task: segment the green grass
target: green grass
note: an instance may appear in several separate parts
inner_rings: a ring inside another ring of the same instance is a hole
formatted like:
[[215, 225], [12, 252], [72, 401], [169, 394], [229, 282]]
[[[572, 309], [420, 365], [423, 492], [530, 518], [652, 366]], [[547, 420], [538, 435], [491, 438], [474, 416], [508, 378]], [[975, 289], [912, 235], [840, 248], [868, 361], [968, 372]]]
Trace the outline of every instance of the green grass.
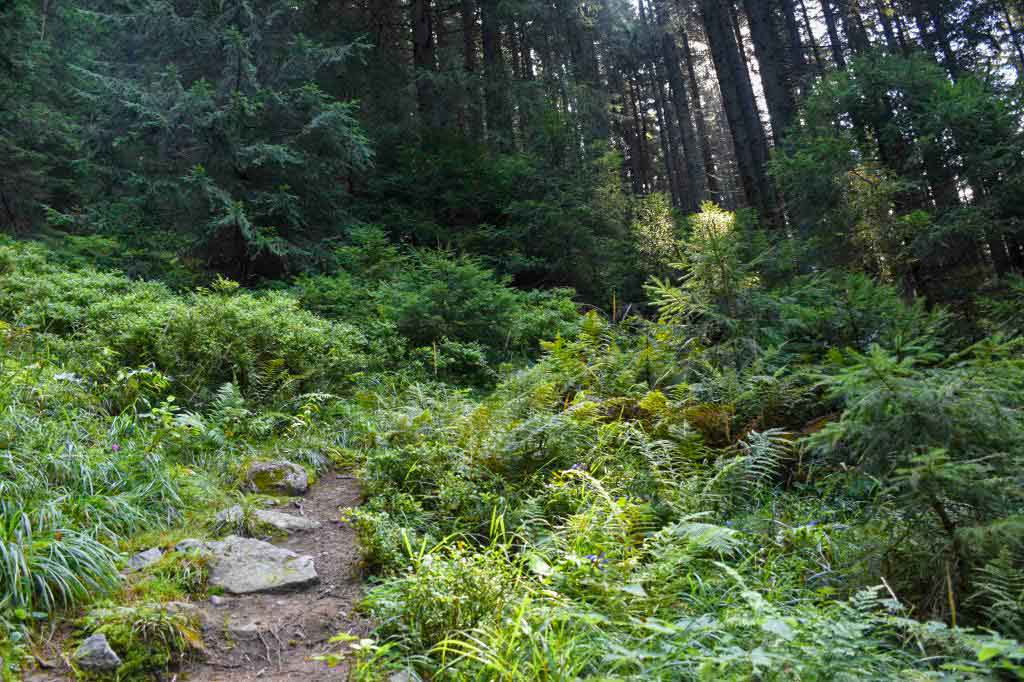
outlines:
[[[402, 340], [379, 347], [367, 342], [383, 328], [327, 321], [302, 308], [292, 294], [247, 292], [224, 282], [187, 294], [82, 267], [65, 270], [36, 246], [0, 244], [0, 526], [0, 654], [9, 664], [24, 658], [43, 621], [76, 619], [81, 636], [100, 628], [125, 655], [124, 676], [148, 674], [196, 652], [194, 624], [160, 605], [208, 595], [207, 568], [200, 558], [173, 553], [123, 582], [117, 572], [131, 553], [198, 534], [259, 533], [252, 514], [261, 498], [240, 492], [243, 468], [251, 461], [286, 458], [316, 476], [332, 465], [357, 467], [367, 501], [344, 515], [357, 532], [371, 584], [363, 608], [378, 626], [370, 639], [340, 637], [329, 659], [352, 658], [354, 677], [369, 680], [400, 670], [438, 680], [613, 680], [968, 679], [1022, 675], [1023, 571], [1020, 514], [1024, 378], [1021, 343], [992, 316], [992, 336], [973, 346], [945, 332], [943, 312], [903, 303], [893, 290], [864, 278], [822, 277], [763, 291], [742, 267], [740, 303], [752, 317], [738, 322], [717, 311], [711, 285], [691, 281], [683, 294], [662, 283], [663, 320], [610, 322], [594, 312], [574, 321], [573, 332], [546, 343], [538, 361], [467, 378], [473, 389], [438, 382], [445, 345], [426, 363]], [[213, 514], [237, 503], [244, 508], [239, 524], [217, 527]], [[324, 307], [332, 296], [309, 278], [302, 294]], [[432, 314], [413, 298], [396, 302], [411, 316]], [[849, 302], [840, 319], [829, 302], [844, 288]], [[705, 315], [683, 314], [684, 300], [699, 300]], [[565, 309], [550, 324], [564, 331]]]

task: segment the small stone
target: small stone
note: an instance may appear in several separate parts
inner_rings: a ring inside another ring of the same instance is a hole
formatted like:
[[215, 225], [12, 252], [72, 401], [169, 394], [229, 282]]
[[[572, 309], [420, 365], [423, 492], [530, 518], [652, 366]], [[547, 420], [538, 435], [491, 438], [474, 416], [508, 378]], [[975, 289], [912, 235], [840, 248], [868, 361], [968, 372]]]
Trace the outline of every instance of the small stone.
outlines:
[[223, 597], [216, 595], [211, 595], [209, 599], [212, 606], [218, 607], [227, 605], [229, 602], [229, 600]]
[[388, 678], [388, 682], [411, 682], [411, 676], [407, 670], [403, 670], [391, 674]]
[[259, 492], [292, 495], [302, 495], [308, 490], [308, 475], [305, 469], [298, 465], [287, 461], [252, 462], [245, 473], [245, 479], [249, 488], [254, 492]]
[[76, 664], [85, 671], [109, 671], [118, 668], [122, 663], [117, 654], [113, 651], [104, 635], [99, 633], [92, 635], [83, 641], [76, 651], [73, 657]]
[[147, 567], [152, 565], [159, 561], [163, 555], [163, 549], [154, 547], [134, 555], [128, 560], [126, 568], [127, 572], [131, 573], [140, 571]]
[[239, 640], [253, 640], [258, 639], [261, 629], [257, 623], [248, 623], [244, 624], [236, 623], [229, 623], [227, 627], [228, 634], [234, 639]]
[[179, 601], [172, 601], [164, 604], [163, 608], [168, 614], [173, 615], [181, 613], [189, 615], [196, 613], [197, 609], [196, 605], [187, 602]]

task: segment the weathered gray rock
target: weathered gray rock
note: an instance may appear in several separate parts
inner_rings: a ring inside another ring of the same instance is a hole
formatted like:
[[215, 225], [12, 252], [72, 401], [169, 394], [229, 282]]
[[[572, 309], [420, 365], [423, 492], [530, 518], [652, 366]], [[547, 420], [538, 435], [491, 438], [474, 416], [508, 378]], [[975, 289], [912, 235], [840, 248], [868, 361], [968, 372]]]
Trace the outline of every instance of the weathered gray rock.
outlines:
[[[255, 520], [278, 531], [289, 532], [312, 530], [320, 527], [320, 523], [304, 517], [287, 514], [271, 510], [256, 509], [253, 513]], [[238, 525], [244, 520], [244, 511], [240, 505], [236, 505], [218, 513], [215, 518], [219, 524]]]
[[211, 595], [209, 599], [211, 605], [217, 607], [226, 606], [229, 602], [229, 600], [223, 597], [216, 595]]
[[163, 555], [163, 549], [155, 547], [136, 554], [129, 559], [126, 566], [126, 571], [130, 573], [139, 571], [159, 561]]
[[299, 555], [293, 552], [262, 541], [234, 536], [230, 536], [221, 542], [212, 543], [212, 554], [210, 584], [233, 594], [244, 594], [256, 592], [276, 591], [303, 587], [316, 582], [318, 578], [312, 557]]
[[91, 671], [108, 671], [116, 669], [121, 665], [122, 661], [110, 646], [104, 634], [93, 634], [82, 642], [73, 656], [75, 663], [84, 670]]
[[268, 525], [278, 530], [286, 532], [291, 532], [311, 530], [319, 528], [321, 524], [314, 520], [301, 516], [286, 514], [271, 510], [257, 510], [254, 515], [260, 522]]
[[192, 616], [199, 612], [198, 607], [194, 604], [182, 601], [171, 601], [163, 604], [162, 607], [166, 613], [170, 615], [183, 614], [188, 617]]
[[255, 492], [291, 495], [302, 495], [307, 491], [309, 483], [307, 471], [297, 464], [283, 460], [277, 461], [254, 462], [250, 464], [245, 474], [245, 479], [249, 488]]

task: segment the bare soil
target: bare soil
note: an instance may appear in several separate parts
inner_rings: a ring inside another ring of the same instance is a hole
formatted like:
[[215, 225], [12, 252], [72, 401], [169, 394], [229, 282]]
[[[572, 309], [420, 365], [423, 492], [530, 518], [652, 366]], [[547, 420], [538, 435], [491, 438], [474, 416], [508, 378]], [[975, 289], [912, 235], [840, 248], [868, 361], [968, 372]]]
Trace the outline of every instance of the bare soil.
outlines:
[[224, 597], [221, 605], [205, 604], [202, 608], [205, 641], [208, 652], [206, 660], [189, 665], [178, 673], [178, 679], [199, 682], [216, 682], [344, 680], [348, 676], [344, 664], [332, 669], [312, 658], [338, 647], [327, 643], [330, 638], [343, 631], [362, 636], [371, 630], [369, 622], [354, 612], [362, 593], [359, 557], [354, 531], [339, 520], [339, 508], [359, 505], [360, 493], [355, 477], [327, 472], [302, 498], [294, 498], [277, 507], [278, 511], [305, 516], [322, 523], [319, 529], [295, 533], [273, 543], [302, 555], [312, 555], [320, 580], [318, 584], [297, 592]]
[[[270, 540], [275, 544], [300, 554], [313, 556], [319, 583], [299, 591], [221, 597], [195, 604], [201, 620], [207, 656], [202, 660], [187, 663], [179, 670], [165, 673], [158, 678], [170, 682], [241, 682], [346, 680], [348, 671], [344, 663], [332, 669], [313, 657], [339, 649], [327, 641], [342, 630], [358, 636], [367, 635], [371, 629], [369, 621], [355, 612], [362, 595], [359, 554], [354, 531], [339, 520], [340, 508], [358, 505], [361, 500], [359, 487], [355, 477], [328, 471], [304, 496], [284, 500], [275, 509], [284, 513], [301, 515], [320, 522], [320, 528]], [[32, 671], [24, 678], [31, 682], [45, 682], [74, 679], [65, 663], [54, 668]], [[56, 663], [70, 654], [50, 650], [47, 658]], [[50, 640], [55, 650], [68, 638], [57, 635]]]

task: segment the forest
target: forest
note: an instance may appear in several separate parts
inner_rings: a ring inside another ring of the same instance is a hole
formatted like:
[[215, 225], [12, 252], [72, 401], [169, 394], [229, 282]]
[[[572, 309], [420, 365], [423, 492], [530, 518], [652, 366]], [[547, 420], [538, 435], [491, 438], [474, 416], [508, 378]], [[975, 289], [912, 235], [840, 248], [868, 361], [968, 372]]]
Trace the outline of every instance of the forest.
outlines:
[[1024, 680], [1024, 3], [1020, 0], [0, 0], [0, 680], [364, 681], [471, 680]]

